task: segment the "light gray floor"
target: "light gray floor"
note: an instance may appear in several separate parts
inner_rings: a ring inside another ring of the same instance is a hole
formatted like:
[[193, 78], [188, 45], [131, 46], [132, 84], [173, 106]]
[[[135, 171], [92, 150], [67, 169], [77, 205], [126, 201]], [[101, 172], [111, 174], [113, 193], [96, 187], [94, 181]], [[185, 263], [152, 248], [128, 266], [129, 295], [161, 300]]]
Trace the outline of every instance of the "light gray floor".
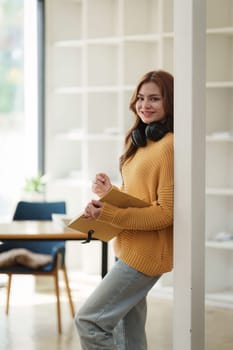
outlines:
[[[67, 300], [65, 294], [63, 295], [62, 312], [62, 319], [63, 333], [59, 336], [57, 332], [55, 300], [52, 293], [32, 293], [25, 282], [18, 279], [13, 288], [10, 313], [8, 317], [4, 314], [5, 288], [0, 288], [0, 350], [42, 350], [46, 349], [61, 350], [81, 350], [78, 337], [69, 310]], [[148, 300], [148, 319], [147, 323], [148, 345], [148, 350], [172, 350], [172, 301], [149, 295]], [[206, 307], [206, 350], [233, 350], [233, 310], [213, 307]], [[83, 280], [78, 282], [72, 281], [71, 285], [76, 308], [77, 309], [94, 287], [96, 281]]]

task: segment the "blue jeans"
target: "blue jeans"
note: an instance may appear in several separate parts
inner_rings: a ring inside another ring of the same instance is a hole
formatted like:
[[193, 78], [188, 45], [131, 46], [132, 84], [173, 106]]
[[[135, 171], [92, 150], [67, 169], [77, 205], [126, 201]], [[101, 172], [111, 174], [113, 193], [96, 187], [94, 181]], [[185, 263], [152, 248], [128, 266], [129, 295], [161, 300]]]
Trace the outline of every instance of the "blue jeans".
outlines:
[[146, 350], [147, 346], [145, 330], [146, 314], [147, 314], [146, 297], [149, 291], [161, 276], [148, 276], [136, 270], [119, 260], [118, 260], [96, 289], [80, 309], [75, 317], [75, 321], [79, 334], [82, 347], [83, 350]]

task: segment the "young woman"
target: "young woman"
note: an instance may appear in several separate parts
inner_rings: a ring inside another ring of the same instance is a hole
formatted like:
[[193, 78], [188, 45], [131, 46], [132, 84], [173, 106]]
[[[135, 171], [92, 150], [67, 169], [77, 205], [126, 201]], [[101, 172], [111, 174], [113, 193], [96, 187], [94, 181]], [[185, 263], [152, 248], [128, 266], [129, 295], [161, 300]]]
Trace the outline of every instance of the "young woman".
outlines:
[[[171, 270], [173, 265], [173, 102], [173, 78], [171, 74], [161, 70], [147, 73], [143, 76], [131, 98], [130, 109], [134, 113], [135, 122], [125, 137], [125, 150], [120, 159], [120, 169], [122, 177], [122, 185], [119, 190], [149, 202], [150, 206], [143, 208], [128, 208], [124, 209], [113, 206], [100, 200], [93, 200], [86, 206], [84, 214], [87, 218], [109, 223], [115, 226], [122, 228], [122, 232], [115, 238], [114, 247], [117, 260], [111, 270], [77, 313], [75, 320], [83, 350], [113, 350], [117, 349], [138, 350], [146, 350], [147, 346], [145, 330], [146, 314], [146, 297], [149, 291], [158, 280], [162, 274]], [[113, 187], [107, 174], [97, 174], [91, 189], [100, 197]]]

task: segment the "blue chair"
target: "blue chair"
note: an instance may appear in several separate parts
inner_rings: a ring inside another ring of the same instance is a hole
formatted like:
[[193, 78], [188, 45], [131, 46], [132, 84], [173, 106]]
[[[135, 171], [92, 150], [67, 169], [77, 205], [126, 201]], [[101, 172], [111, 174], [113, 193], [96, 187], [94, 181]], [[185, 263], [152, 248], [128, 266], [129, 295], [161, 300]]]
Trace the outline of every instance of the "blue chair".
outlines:
[[[61, 334], [61, 319], [60, 304], [59, 281], [59, 268], [63, 271], [66, 289], [68, 296], [71, 313], [73, 318], [75, 313], [70, 290], [65, 262], [65, 242], [63, 241], [50, 240], [46, 241], [21, 241], [23, 240], [16, 241], [9, 240], [0, 245], [0, 253], [8, 251], [15, 248], [24, 248], [34, 253], [47, 254], [52, 255], [52, 262], [37, 269], [33, 269], [22, 265], [17, 265], [6, 267], [0, 267], [0, 273], [8, 275], [6, 308], [6, 315], [9, 311], [9, 308], [12, 274], [27, 274], [34, 275], [53, 276], [55, 283], [55, 290], [57, 302], [57, 314], [58, 330]], [[13, 220], [52, 220], [52, 213], [66, 214], [66, 204], [64, 201], [56, 202], [32, 202], [20, 201], [17, 205], [13, 218]]]

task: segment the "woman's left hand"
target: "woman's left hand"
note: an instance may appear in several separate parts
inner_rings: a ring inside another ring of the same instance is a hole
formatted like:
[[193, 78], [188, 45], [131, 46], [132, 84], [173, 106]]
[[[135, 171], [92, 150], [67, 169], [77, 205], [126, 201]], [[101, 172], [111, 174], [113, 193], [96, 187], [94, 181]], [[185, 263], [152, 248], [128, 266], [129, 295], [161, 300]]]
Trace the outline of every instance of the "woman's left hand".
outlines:
[[104, 203], [98, 200], [92, 200], [86, 207], [84, 211], [84, 217], [88, 219], [97, 219], [101, 211], [101, 209]]

